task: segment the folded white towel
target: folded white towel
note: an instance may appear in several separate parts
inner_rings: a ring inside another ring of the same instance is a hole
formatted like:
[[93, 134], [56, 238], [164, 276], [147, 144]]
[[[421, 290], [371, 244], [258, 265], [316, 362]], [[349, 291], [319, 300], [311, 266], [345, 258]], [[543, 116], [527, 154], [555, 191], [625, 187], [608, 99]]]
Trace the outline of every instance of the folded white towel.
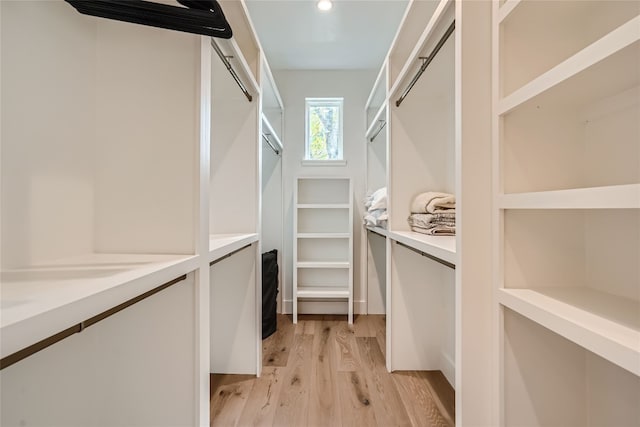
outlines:
[[455, 236], [455, 227], [448, 226], [444, 225], [433, 225], [433, 227], [426, 228], [414, 226], [410, 227], [412, 231], [428, 235], [444, 235]]
[[455, 209], [455, 196], [447, 193], [433, 192], [426, 192], [417, 195], [413, 200], [411, 206], [411, 213], [431, 213], [446, 212]]
[[367, 199], [365, 203], [365, 207], [370, 211], [381, 209], [387, 209], [387, 187], [382, 187], [371, 194]]

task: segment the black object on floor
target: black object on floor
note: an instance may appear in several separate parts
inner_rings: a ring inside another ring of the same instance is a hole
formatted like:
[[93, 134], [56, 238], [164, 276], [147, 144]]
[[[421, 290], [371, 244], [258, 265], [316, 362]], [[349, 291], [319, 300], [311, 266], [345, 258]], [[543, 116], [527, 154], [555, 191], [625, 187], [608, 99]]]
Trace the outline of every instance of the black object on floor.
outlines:
[[262, 339], [267, 338], [275, 332], [277, 328], [277, 318], [276, 314], [278, 287], [278, 276], [277, 249], [262, 254]]

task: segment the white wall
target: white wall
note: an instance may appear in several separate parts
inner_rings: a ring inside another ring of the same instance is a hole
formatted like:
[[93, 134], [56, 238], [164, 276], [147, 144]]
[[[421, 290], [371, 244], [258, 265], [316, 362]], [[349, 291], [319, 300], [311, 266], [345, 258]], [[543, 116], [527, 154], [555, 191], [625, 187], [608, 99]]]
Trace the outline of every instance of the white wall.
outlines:
[[[283, 287], [283, 312], [290, 313], [292, 309], [292, 303], [293, 197], [293, 183], [296, 176], [348, 176], [353, 179], [354, 189], [354, 313], [366, 313], [366, 285], [362, 268], [367, 269], [362, 257], [366, 257], [365, 236], [362, 221], [365, 186], [366, 161], [364, 140], [365, 126], [364, 110], [367, 98], [375, 80], [377, 70], [329, 71], [313, 71], [281, 70], [274, 72], [274, 77], [286, 107], [284, 131], [285, 149], [282, 156], [283, 168], [284, 238]], [[301, 162], [304, 157], [305, 131], [305, 97], [344, 97], [344, 121], [343, 150], [347, 166], [302, 166]], [[326, 309], [336, 308], [346, 314], [346, 304], [338, 305], [334, 304], [321, 308]], [[300, 309], [303, 314], [306, 307], [303, 304]]]

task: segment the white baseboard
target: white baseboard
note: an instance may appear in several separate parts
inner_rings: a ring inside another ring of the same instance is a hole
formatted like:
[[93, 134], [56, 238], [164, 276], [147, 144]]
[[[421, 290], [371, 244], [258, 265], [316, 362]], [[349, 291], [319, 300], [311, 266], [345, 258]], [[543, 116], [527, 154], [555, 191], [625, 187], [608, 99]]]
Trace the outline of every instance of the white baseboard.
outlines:
[[445, 353], [441, 351], [441, 365], [442, 371], [444, 375], [450, 384], [451, 386], [455, 388], [455, 364], [453, 360]]
[[[299, 301], [298, 306], [299, 314], [347, 314], [348, 311], [347, 302], [345, 301], [325, 300], [327, 301], [316, 300], [312, 301]], [[366, 310], [367, 306], [366, 301], [361, 300], [359, 301], [354, 301], [354, 314], [366, 314]], [[284, 314], [291, 314], [293, 311], [293, 300], [284, 300], [281, 313]]]

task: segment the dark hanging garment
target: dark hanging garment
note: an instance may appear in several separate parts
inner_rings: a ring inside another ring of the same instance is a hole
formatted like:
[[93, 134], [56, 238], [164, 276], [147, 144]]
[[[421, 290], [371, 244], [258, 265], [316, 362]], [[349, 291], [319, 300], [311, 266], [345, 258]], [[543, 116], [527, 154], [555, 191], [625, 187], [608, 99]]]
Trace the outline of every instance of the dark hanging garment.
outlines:
[[276, 314], [278, 287], [278, 276], [277, 249], [262, 254], [262, 339], [267, 338], [275, 332], [277, 327], [277, 319]]

